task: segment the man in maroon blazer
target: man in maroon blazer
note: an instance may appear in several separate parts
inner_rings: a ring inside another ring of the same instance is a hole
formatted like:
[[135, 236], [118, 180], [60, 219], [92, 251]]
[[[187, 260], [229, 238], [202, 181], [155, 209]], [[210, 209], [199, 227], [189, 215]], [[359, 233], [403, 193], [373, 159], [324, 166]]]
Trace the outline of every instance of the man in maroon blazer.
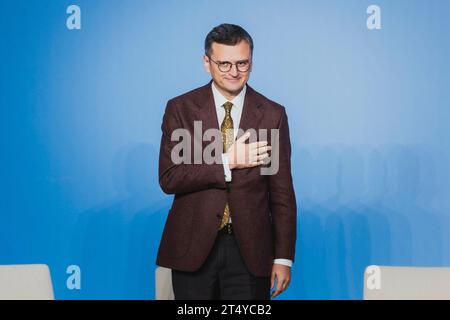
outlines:
[[[175, 299], [269, 299], [278, 295], [287, 288], [291, 280], [291, 267], [294, 260], [296, 236], [296, 201], [291, 174], [291, 149], [287, 116], [284, 107], [268, 99], [247, 85], [252, 66], [253, 39], [242, 27], [230, 24], [223, 24], [214, 28], [206, 37], [204, 63], [206, 71], [212, 75], [212, 82], [168, 101], [163, 120], [159, 165], [159, 182], [164, 193], [175, 195], [164, 229], [156, 261], [157, 265], [171, 268]], [[219, 140], [222, 150], [214, 157], [220, 161], [198, 161], [191, 151], [176, 149], [180, 142], [174, 132], [191, 133], [194, 141], [187, 139], [185, 145], [204, 152], [210, 141], [204, 141], [205, 132], [212, 129], [220, 133]], [[269, 166], [275, 164], [277, 168], [268, 174], [262, 171]], [[173, 158], [178, 154], [189, 160], [181, 162]], [[265, 129], [268, 133], [263, 137], [260, 129]]]

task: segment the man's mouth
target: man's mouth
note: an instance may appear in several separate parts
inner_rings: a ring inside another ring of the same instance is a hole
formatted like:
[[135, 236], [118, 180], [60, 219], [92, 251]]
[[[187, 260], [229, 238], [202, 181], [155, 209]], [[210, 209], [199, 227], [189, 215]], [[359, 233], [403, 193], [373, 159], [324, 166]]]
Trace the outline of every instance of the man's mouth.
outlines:
[[230, 78], [225, 78], [227, 81], [236, 82], [240, 81], [240, 78], [234, 78], [228, 79]]

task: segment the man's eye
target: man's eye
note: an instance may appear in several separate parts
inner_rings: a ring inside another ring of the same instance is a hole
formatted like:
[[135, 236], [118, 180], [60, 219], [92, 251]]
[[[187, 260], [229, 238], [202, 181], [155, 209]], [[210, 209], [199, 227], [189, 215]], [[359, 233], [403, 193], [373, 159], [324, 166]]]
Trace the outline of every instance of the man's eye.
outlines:
[[219, 64], [222, 66], [228, 66], [231, 64], [228, 62], [220, 62]]
[[248, 61], [241, 61], [243, 62], [238, 62], [238, 65], [241, 66], [246, 66], [248, 63]]

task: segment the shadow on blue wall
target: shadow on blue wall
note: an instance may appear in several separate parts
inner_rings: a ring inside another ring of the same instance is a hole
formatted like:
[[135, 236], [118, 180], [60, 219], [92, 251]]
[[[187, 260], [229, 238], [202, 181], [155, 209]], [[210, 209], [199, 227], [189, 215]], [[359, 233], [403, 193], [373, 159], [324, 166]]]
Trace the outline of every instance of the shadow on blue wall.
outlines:
[[298, 245], [296, 261], [293, 271], [293, 283], [284, 298], [326, 299], [358, 299], [362, 297], [364, 269], [371, 264], [386, 265], [439, 265], [443, 263], [442, 230], [439, 220], [427, 208], [435, 191], [432, 154], [421, 148], [401, 146], [374, 148], [354, 148], [338, 146], [302, 148], [294, 156], [294, 174], [296, 189], [299, 194]]
[[[163, 199], [160, 193], [149, 194], [149, 185], [157, 182], [157, 151], [150, 145], [141, 144], [121, 149], [116, 153], [113, 163], [113, 172], [114, 182], [119, 196], [80, 213], [72, 232], [73, 236], [71, 243], [71, 261], [77, 261], [82, 269], [83, 281], [84, 286], [79, 294], [88, 299], [152, 299], [154, 294], [154, 279], [155, 255], [170, 203], [170, 199]], [[111, 262], [107, 266], [104, 262]]]

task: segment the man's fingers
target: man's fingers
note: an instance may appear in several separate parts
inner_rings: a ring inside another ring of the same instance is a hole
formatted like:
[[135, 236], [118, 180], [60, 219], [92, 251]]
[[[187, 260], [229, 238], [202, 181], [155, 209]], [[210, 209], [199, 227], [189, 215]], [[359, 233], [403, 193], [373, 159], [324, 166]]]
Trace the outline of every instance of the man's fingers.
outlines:
[[279, 291], [277, 290], [272, 293], [272, 298], [274, 298], [278, 296], [278, 295], [282, 293], [282, 291]]
[[272, 298], [273, 298], [279, 295], [283, 290], [282, 285], [282, 281], [277, 281], [277, 284], [276, 289], [272, 294]]
[[264, 159], [265, 161], [268, 157], [269, 159], [269, 155], [266, 151], [266, 153], [258, 154], [253, 154], [250, 159], [251, 164], [253, 165], [257, 165], [264, 164]]
[[280, 281], [278, 281], [277, 286], [277, 291], [282, 292], [283, 290], [283, 285], [284, 281], [282, 280]]
[[255, 161], [257, 162], [253, 162], [247, 165], [246, 167], [249, 168], [255, 167], [260, 165], [264, 164], [263, 161]]
[[247, 153], [249, 155], [250, 159], [253, 159], [260, 155], [264, 154], [268, 154], [268, 151], [272, 150], [270, 146], [265, 146], [267, 147], [263, 147], [256, 149], [248, 150]]
[[[290, 283], [290, 278], [284, 279], [279, 279], [277, 276], [277, 283], [276, 290], [272, 292], [272, 297], [276, 297], [287, 289]], [[271, 289], [273, 288], [273, 284], [271, 284]]]
[[[265, 164], [266, 160], [269, 156], [268, 151], [271, 151], [271, 146], [269, 146], [267, 141], [258, 141], [245, 145], [233, 143], [233, 147], [235, 152], [235, 158], [230, 161], [234, 161], [238, 164], [237, 168], [250, 168]], [[235, 141], [240, 141], [242, 144], [250, 135], [249, 131]]]
[[286, 280], [282, 281], [282, 291], [285, 291], [287, 288], [289, 284], [289, 282], [286, 278]]
[[253, 142], [248, 144], [248, 145], [250, 149], [256, 149], [260, 147], [263, 147], [268, 145], [268, 142], [266, 141], [257, 141]]
[[252, 151], [249, 155], [248, 153], [248, 160], [246, 165], [243, 166], [248, 167], [254, 167], [259, 165], [264, 164], [264, 160], [268, 158], [269, 156], [269, 154], [267, 152], [262, 154], [257, 154], [257, 153]]
[[263, 153], [265, 154], [261, 154], [257, 156], [257, 161], [261, 161], [269, 157], [269, 154], [267, 153]]
[[271, 146], [262, 146], [257, 148], [257, 153], [259, 154], [263, 153], [267, 151], [270, 151], [272, 149]]
[[245, 142], [250, 136], [250, 132], [247, 132], [245, 133], [240, 137], [235, 141], [237, 142]]
[[276, 290], [273, 291], [271, 295], [272, 298], [276, 297], [279, 293], [278, 290], [279, 280], [278, 282], [276, 272], [272, 272], [271, 277], [271, 281], [270, 290], [273, 290], [276, 283], [277, 287]]

